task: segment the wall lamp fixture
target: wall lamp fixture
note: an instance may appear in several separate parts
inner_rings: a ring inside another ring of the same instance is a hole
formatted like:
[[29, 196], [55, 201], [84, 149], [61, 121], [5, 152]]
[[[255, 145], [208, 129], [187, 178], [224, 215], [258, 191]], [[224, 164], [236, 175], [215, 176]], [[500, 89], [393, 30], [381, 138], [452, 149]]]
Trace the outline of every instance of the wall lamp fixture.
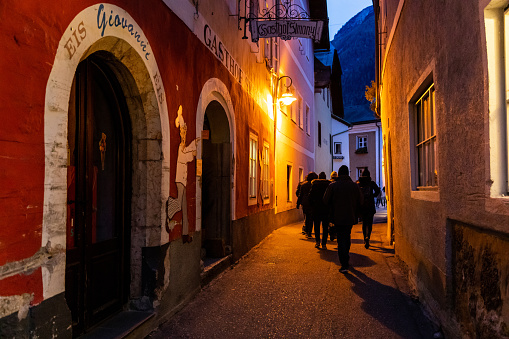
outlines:
[[[296, 99], [290, 91], [290, 88], [293, 82], [292, 78], [289, 76], [282, 76], [277, 79], [276, 90], [276, 96], [279, 103], [287, 106], [293, 103]], [[285, 78], [287, 78], [291, 81], [289, 85], [284, 85], [286, 88], [286, 92], [282, 94], [280, 98], [277, 94], [279, 87], [279, 81]]]

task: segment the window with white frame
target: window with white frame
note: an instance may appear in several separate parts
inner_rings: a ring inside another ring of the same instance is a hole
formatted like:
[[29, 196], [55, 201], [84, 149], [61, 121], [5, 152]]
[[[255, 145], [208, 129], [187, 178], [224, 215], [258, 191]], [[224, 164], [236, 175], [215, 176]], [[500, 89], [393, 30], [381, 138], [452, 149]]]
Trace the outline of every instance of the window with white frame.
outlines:
[[304, 120], [302, 102], [303, 102], [302, 98], [298, 93], [297, 97], [298, 107], [298, 124], [301, 129], [303, 129], [304, 125]]
[[419, 99], [415, 102], [414, 109], [415, 113], [414, 128], [414, 134], [416, 139], [415, 150], [415, 157], [414, 161], [416, 173], [415, 174], [417, 188], [429, 188], [438, 186], [438, 176], [436, 162], [436, 149], [437, 145], [436, 141], [435, 112], [435, 95], [434, 86], [432, 83], [425, 91]]
[[270, 169], [269, 164], [269, 144], [266, 142], [264, 142], [262, 156], [262, 197], [265, 201], [269, 199], [269, 188], [270, 190], [269, 181], [270, 172], [269, 174]]
[[301, 167], [299, 167], [299, 182], [305, 181], [304, 180], [304, 169]]
[[367, 148], [367, 135], [359, 135], [361, 136], [357, 136], [357, 150], [365, 148]]
[[291, 202], [292, 200], [292, 186], [293, 188], [292, 181], [292, 166], [291, 164], [287, 164], [287, 183], [286, 188], [287, 194], [287, 202]]
[[310, 135], [310, 110], [308, 105], [306, 103], [305, 110], [305, 129], [307, 134]]
[[486, 37], [486, 45], [488, 80], [489, 119], [487, 119], [489, 126], [489, 163], [490, 197], [509, 197], [509, 191], [509, 87], [509, 79], [507, 75], [509, 71], [509, 29], [509, 1], [492, 0], [484, 10], [484, 25]]
[[254, 133], [250, 133], [249, 144], [249, 185], [248, 189], [249, 197], [249, 203], [256, 203], [257, 187], [257, 164], [258, 144], [257, 137]]
[[289, 111], [289, 115], [294, 123], [296, 123], [297, 119], [297, 106], [298, 104], [296, 100], [289, 105], [287, 106]]
[[342, 154], [342, 143], [340, 142], [335, 142], [334, 145], [334, 154], [340, 154], [338, 155]]

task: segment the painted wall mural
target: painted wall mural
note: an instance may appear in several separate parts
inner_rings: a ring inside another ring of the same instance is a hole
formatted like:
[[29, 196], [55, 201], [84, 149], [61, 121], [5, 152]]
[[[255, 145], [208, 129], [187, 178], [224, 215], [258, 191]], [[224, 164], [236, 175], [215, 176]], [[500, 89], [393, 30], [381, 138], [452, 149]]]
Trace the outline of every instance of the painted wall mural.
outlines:
[[175, 120], [175, 125], [180, 131], [180, 140], [176, 165], [176, 174], [175, 183], [177, 187], [178, 196], [176, 198], [169, 196], [166, 205], [166, 229], [169, 234], [179, 222], [173, 219], [177, 212], [182, 211], [182, 238], [184, 243], [192, 241], [192, 236], [189, 235], [189, 225], [187, 211], [187, 196], [186, 192], [188, 168], [188, 163], [192, 162], [195, 158], [197, 153], [197, 145], [200, 140], [200, 137], [195, 139], [186, 146], [187, 125], [184, 120], [182, 113], [182, 106], [180, 105], [177, 112], [177, 116]]

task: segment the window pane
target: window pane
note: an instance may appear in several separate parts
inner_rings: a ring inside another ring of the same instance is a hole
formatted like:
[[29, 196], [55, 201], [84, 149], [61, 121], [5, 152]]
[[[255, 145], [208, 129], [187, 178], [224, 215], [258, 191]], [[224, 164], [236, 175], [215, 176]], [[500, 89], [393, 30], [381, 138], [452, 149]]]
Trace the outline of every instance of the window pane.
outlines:
[[437, 186], [436, 152], [435, 109], [435, 99], [433, 84], [415, 105], [415, 109], [416, 115], [415, 119], [416, 123], [416, 142], [417, 172], [417, 186]]
[[435, 133], [434, 128], [435, 123], [434, 119], [435, 119], [434, 115], [435, 107], [434, 93], [434, 89], [432, 88], [430, 91], [430, 127], [431, 125], [430, 132], [430, 133], [432, 137]]
[[425, 185], [423, 167], [424, 167], [423, 162], [423, 150], [422, 146], [420, 146], [417, 148], [418, 158], [418, 171], [419, 177], [418, 186], [423, 186]]

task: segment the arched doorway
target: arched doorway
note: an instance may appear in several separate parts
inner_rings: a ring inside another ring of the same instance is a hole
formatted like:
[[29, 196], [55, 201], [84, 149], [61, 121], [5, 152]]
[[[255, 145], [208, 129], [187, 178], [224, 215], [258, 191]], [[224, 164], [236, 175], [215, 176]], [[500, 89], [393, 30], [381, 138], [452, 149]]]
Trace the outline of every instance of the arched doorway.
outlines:
[[202, 141], [202, 244], [205, 266], [215, 258], [221, 258], [231, 253], [231, 247], [232, 243], [231, 234], [231, 175], [232, 153], [229, 122], [223, 106], [217, 101], [213, 100], [207, 106], [204, 117], [203, 130], [209, 132], [209, 138]]
[[73, 327], [73, 336], [77, 336], [106, 318], [120, 311], [127, 300], [130, 280], [129, 273], [131, 174], [131, 130], [126, 101], [117, 78], [102, 56], [105, 52], [99, 52], [91, 55], [79, 64], [72, 85], [68, 114], [67, 237], [65, 295], [72, 315]]

